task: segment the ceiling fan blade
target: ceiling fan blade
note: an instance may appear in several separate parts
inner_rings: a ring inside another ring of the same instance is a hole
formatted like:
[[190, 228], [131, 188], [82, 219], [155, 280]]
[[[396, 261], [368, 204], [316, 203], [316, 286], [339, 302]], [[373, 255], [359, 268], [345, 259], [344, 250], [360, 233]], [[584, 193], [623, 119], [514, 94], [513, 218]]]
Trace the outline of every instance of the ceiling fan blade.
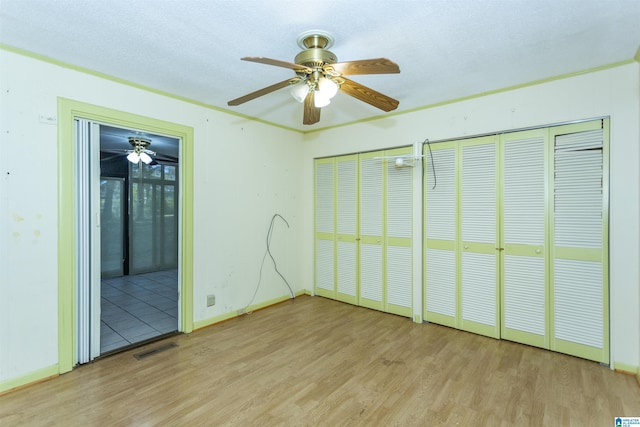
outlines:
[[[122, 154], [113, 154], [106, 156], [102, 156], [101, 154], [100, 161], [101, 162], [106, 162], [116, 158], [119, 159], [125, 158], [124, 153], [120, 153]], [[103, 152], [100, 154], [105, 153], [105, 154], [108, 152]]]
[[321, 109], [315, 106], [314, 95], [314, 90], [310, 90], [304, 101], [304, 107], [303, 124], [310, 125], [316, 123], [320, 120], [320, 115]]
[[240, 59], [242, 60], [259, 63], [281, 67], [291, 69], [297, 71], [309, 73], [312, 71], [309, 67], [285, 61], [278, 60], [264, 57], [244, 57]]
[[227, 103], [230, 106], [236, 106], [259, 97], [268, 94], [277, 90], [288, 86], [297, 82], [300, 78], [291, 78], [264, 88], [258, 90], [238, 98], [232, 100]]
[[352, 75], [375, 74], [382, 74], [401, 73], [398, 65], [392, 61], [386, 58], [378, 58], [374, 59], [370, 59], [342, 62], [326, 65], [324, 70], [331, 69], [342, 75]]
[[400, 102], [372, 89], [348, 79], [344, 78], [344, 83], [341, 85], [340, 90], [348, 95], [367, 103], [384, 111], [390, 111], [396, 109]]
[[160, 154], [156, 154], [156, 155], [154, 158], [154, 160], [159, 161], [163, 161], [167, 162], [178, 163], [179, 162], [179, 158], [174, 156]]

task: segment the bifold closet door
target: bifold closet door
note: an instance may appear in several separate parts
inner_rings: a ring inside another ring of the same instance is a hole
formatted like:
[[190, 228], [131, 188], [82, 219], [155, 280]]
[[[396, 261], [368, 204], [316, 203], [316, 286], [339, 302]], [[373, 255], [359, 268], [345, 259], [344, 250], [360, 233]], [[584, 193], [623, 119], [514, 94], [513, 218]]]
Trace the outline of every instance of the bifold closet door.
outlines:
[[358, 155], [353, 155], [336, 157], [336, 232], [336, 269], [336, 298], [340, 301], [357, 304], [357, 291], [358, 273], [357, 269], [358, 249], [357, 239], [358, 219]]
[[551, 349], [604, 363], [609, 363], [607, 224], [608, 202], [606, 192], [608, 188], [607, 156], [608, 120], [599, 121], [552, 129], [554, 171], [552, 179], [553, 197], [553, 206], [552, 301], [552, 334]]
[[[413, 228], [413, 167], [398, 167], [395, 162], [390, 160], [387, 164], [386, 171], [386, 208], [385, 212], [386, 216], [386, 260], [385, 264], [386, 274], [386, 299], [385, 311], [408, 317], [412, 317], [413, 285], [413, 252], [412, 248]], [[384, 151], [386, 156], [396, 156], [409, 155], [413, 152], [411, 148]]]
[[501, 136], [503, 173], [502, 178], [502, 197], [503, 201], [502, 222], [502, 283], [501, 338], [539, 347], [549, 348], [547, 325], [548, 308], [546, 262], [547, 252], [545, 243], [546, 235], [545, 156], [548, 138], [548, 128], [530, 131], [510, 133]]
[[335, 281], [335, 217], [334, 204], [335, 194], [334, 189], [335, 175], [335, 159], [316, 159], [315, 164], [315, 294], [331, 298], [336, 298]]
[[413, 252], [412, 248], [413, 216], [413, 160], [408, 159], [404, 166], [397, 167], [393, 156], [412, 156], [412, 147], [342, 156], [327, 159], [315, 159], [315, 291], [318, 295], [378, 310], [411, 317], [413, 304]]
[[360, 162], [360, 221], [359, 242], [360, 268], [359, 305], [383, 311], [410, 317], [412, 313], [412, 209], [413, 167], [396, 167], [395, 161], [386, 157], [412, 154], [411, 147], [400, 149], [359, 154]]
[[383, 222], [384, 180], [384, 162], [382, 158], [385, 152], [360, 153], [360, 230], [359, 234], [360, 252], [360, 284], [359, 305], [378, 310], [383, 310], [384, 264], [383, 240], [384, 232]]
[[498, 226], [497, 169], [498, 150], [497, 137], [491, 136], [465, 140], [461, 142], [460, 153], [460, 239], [461, 243], [460, 260], [460, 290], [458, 302], [460, 329], [497, 338], [500, 336], [499, 295], [498, 288], [499, 254]]
[[444, 142], [422, 148], [425, 154], [423, 165], [425, 183], [424, 184], [425, 239], [424, 248], [424, 279], [425, 284], [423, 318], [427, 321], [457, 328], [457, 270], [458, 266], [457, 255], [457, 223], [458, 219], [457, 206], [457, 165], [458, 151], [456, 142]]
[[608, 262], [608, 155], [609, 121], [605, 119], [581, 123], [436, 144], [425, 150], [425, 289], [424, 318], [428, 321], [553, 350], [605, 363], [609, 363]]
[[498, 145], [496, 136], [491, 136], [437, 144], [423, 150], [431, 158], [425, 158], [425, 290], [425, 320], [493, 337], [499, 337], [499, 310], [498, 273], [499, 269], [498, 210], [497, 184], [498, 180]]

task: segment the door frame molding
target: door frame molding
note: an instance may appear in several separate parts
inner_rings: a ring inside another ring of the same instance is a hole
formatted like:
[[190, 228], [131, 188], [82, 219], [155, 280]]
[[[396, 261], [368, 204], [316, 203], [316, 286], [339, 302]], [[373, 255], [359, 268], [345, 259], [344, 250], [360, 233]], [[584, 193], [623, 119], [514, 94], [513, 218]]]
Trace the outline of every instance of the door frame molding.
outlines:
[[180, 154], [180, 208], [179, 215], [180, 239], [179, 243], [180, 305], [181, 318], [179, 328], [181, 332], [190, 333], [193, 329], [193, 160], [193, 128], [187, 126], [59, 97], [57, 109], [58, 117], [57, 165], [58, 195], [58, 372], [63, 373], [71, 371], [74, 366], [74, 356], [77, 350], [76, 285], [76, 202], [75, 198], [76, 176], [74, 118], [80, 118], [148, 132], [167, 135], [181, 139]]

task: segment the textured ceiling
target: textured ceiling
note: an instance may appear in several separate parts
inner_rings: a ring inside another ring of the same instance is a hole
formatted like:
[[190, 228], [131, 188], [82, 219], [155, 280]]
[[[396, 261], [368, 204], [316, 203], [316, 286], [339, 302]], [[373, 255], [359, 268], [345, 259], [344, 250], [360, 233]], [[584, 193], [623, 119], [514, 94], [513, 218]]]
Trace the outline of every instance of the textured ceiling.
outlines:
[[399, 64], [401, 74], [352, 76], [352, 80], [399, 100], [398, 112], [633, 59], [640, 45], [640, 0], [366, 0], [304, 2], [284, 0], [89, 0], [0, 0], [0, 43], [175, 95], [287, 127], [307, 131], [388, 114], [340, 92], [328, 107], [323, 108], [320, 122], [310, 126], [302, 126], [302, 105], [293, 100], [285, 88], [236, 107], [227, 107], [227, 101], [295, 75], [292, 70], [239, 60], [245, 56], [261, 56], [292, 62], [299, 51], [296, 40], [300, 33], [313, 29], [328, 30], [335, 38], [333, 51], [340, 61], [386, 57]]

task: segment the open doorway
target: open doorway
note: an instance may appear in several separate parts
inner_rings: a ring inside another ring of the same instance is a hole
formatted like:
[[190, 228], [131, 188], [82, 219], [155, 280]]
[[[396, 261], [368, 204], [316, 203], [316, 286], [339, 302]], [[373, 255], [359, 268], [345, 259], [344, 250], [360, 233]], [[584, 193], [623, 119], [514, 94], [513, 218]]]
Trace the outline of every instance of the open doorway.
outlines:
[[100, 140], [99, 124], [107, 124], [125, 129], [136, 129], [150, 134], [169, 136], [179, 141], [179, 181], [178, 214], [179, 218], [178, 237], [179, 316], [178, 331], [189, 334], [193, 329], [193, 191], [194, 131], [192, 127], [58, 97], [58, 255], [58, 374], [70, 372], [76, 365], [89, 362], [100, 355], [100, 298], [93, 297], [100, 294], [100, 259], [95, 260], [91, 255], [99, 253], [100, 227], [94, 223], [100, 220]]
[[[178, 243], [179, 139], [105, 125], [100, 126], [100, 356], [178, 331], [179, 296], [178, 265]], [[148, 164], [140, 160], [132, 162], [126, 158], [138, 137], [151, 142], [147, 149], [154, 152]]]

